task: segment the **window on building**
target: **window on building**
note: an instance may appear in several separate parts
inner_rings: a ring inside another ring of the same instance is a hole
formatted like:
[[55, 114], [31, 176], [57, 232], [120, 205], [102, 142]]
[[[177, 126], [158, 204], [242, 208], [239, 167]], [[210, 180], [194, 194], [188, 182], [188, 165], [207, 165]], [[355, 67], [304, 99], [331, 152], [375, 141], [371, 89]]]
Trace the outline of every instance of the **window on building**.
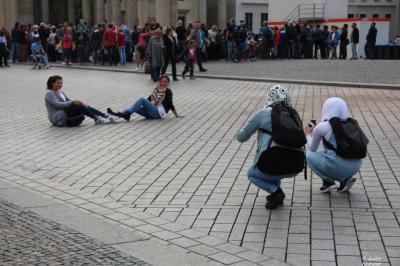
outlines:
[[348, 14], [348, 18], [354, 18], [354, 14]]
[[366, 18], [366, 14], [360, 14], [360, 16], [358, 17], [362, 18]]
[[268, 21], [268, 13], [261, 13], [261, 26], [263, 26], [263, 23], [266, 21]]
[[245, 24], [247, 29], [252, 31], [253, 27], [253, 13], [245, 13]]
[[379, 14], [373, 14], [372, 17], [375, 18], [379, 18]]
[[391, 14], [385, 14], [385, 18], [390, 19], [391, 19]]

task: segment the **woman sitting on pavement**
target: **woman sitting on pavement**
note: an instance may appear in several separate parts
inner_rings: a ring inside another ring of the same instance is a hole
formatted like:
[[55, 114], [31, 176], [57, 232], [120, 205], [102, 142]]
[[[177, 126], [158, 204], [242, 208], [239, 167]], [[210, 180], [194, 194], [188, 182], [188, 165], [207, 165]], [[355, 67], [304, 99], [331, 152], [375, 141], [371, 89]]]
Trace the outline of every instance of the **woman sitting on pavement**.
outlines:
[[[257, 132], [257, 151], [254, 158], [254, 164], [249, 168], [247, 173], [249, 181], [261, 189], [271, 194], [267, 198], [267, 202], [265, 207], [268, 209], [274, 209], [283, 204], [283, 202], [285, 195], [281, 188], [281, 179], [293, 177], [297, 175], [297, 173], [280, 174], [267, 174], [261, 170], [263, 162], [262, 161], [263, 153], [271, 148], [278, 146], [272, 139], [272, 107], [281, 103], [285, 106], [290, 107], [291, 105], [291, 100], [287, 87], [280, 85], [275, 85], [268, 90], [267, 95], [268, 99], [264, 108], [258, 111], [251, 116], [244, 127], [237, 133], [235, 138], [240, 142], [244, 142], [250, 139], [253, 134]], [[301, 121], [300, 124], [300, 131], [301, 129]], [[274, 164], [272, 161], [270, 164]]]
[[112, 115], [125, 119], [127, 121], [129, 121], [132, 114], [136, 113], [148, 119], [162, 119], [166, 117], [166, 116], [170, 109], [174, 114], [176, 118], [180, 118], [184, 117], [177, 113], [173, 104], [173, 95], [171, 90], [169, 87], [170, 82], [170, 78], [166, 75], [161, 75], [158, 85], [153, 91], [152, 95], [147, 98], [141, 97], [133, 103], [131, 107], [127, 108], [121, 112], [116, 113], [110, 108], [107, 109], [107, 112]]
[[[334, 97], [326, 100], [323, 106], [322, 113], [322, 122], [315, 126], [307, 125], [304, 129], [307, 136], [308, 145], [310, 150], [306, 155], [308, 165], [317, 175], [321, 177], [323, 184], [319, 191], [326, 193], [336, 188], [335, 181], [340, 181], [340, 187], [336, 189], [339, 192], [345, 192], [351, 189], [356, 180], [352, 176], [358, 172], [362, 164], [362, 159], [346, 159], [336, 154], [335, 150], [329, 149], [323, 141], [324, 139], [334, 147], [336, 148], [337, 144], [337, 141], [331, 125], [329, 121], [333, 118], [338, 118], [343, 121], [348, 119], [348, 112], [346, 103], [340, 98]], [[325, 149], [324, 151], [318, 152], [317, 150], [321, 143], [322, 140]]]
[[48, 118], [51, 123], [56, 126], [78, 126], [84, 119], [84, 115], [88, 116], [94, 120], [95, 124], [108, 124], [114, 122], [114, 120], [106, 114], [103, 113], [85, 104], [79, 100], [73, 100], [69, 99], [61, 89], [63, 84], [63, 80], [61, 76], [56, 75], [49, 77], [47, 83], [47, 89], [49, 90], [46, 94], [45, 98], [45, 102], [48, 114]]

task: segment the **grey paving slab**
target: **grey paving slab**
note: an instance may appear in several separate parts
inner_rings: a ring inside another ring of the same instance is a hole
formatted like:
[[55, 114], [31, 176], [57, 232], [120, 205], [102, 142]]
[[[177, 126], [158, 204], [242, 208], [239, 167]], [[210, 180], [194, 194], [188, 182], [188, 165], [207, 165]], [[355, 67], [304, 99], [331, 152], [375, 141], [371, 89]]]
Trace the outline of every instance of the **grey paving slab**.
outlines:
[[[69, 129], [52, 127], [48, 122], [43, 104], [44, 84], [50, 74], [61, 73], [64, 77], [64, 90], [69, 96], [80, 98], [103, 111], [110, 106], [117, 110], [129, 104], [137, 97], [148, 95], [154, 86], [147, 76], [124, 73], [89, 71], [59, 68], [48, 71], [33, 72], [25, 66], [16, 66], [0, 73], [0, 77], [5, 85], [0, 88], [0, 109], [15, 114], [0, 125], [0, 180], [8, 180], [4, 186], [0, 182], [0, 190], [11, 199], [31, 207], [46, 206], [46, 200], [40, 201], [24, 196], [19, 199], [12, 194], [16, 185], [34, 190], [60, 202], [65, 202], [151, 236], [206, 257], [223, 251], [213, 252], [213, 248], [227, 243], [290, 263], [296, 254], [302, 256], [301, 261], [314, 264], [324, 261], [338, 263], [338, 257], [360, 257], [378, 250], [386, 262], [397, 256], [396, 248], [399, 244], [399, 169], [400, 136], [399, 109], [400, 91], [297, 85], [288, 84], [291, 90], [294, 105], [304, 120], [319, 118], [324, 99], [330, 96], [341, 96], [348, 102], [351, 114], [357, 118], [370, 140], [369, 153], [360, 172], [356, 175], [357, 181], [351, 193], [323, 195], [319, 193], [320, 179], [311, 172], [306, 182], [301, 174], [295, 178], [283, 181], [283, 188], [286, 194], [285, 207], [271, 212], [264, 209], [266, 193], [249, 184], [245, 176], [255, 150], [255, 138], [242, 145], [234, 141], [233, 136], [253, 112], [264, 105], [264, 90], [271, 84], [223, 80], [201, 79], [172, 83], [175, 105], [186, 118], [177, 120], [170, 116], [161, 121], [148, 121], [134, 115], [130, 123], [122, 122], [105, 126], [95, 126], [88, 118], [80, 128]], [[30, 106], [30, 112], [21, 113], [19, 106]], [[347, 247], [360, 247], [361, 253]], [[20, 94], [28, 95], [30, 99], [20, 98]], [[332, 256], [332, 242], [337, 250]], [[30, 79], [17, 79], [22, 75]], [[86, 79], [83, 87], [81, 75]], [[200, 93], [202, 97], [192, 97]]]

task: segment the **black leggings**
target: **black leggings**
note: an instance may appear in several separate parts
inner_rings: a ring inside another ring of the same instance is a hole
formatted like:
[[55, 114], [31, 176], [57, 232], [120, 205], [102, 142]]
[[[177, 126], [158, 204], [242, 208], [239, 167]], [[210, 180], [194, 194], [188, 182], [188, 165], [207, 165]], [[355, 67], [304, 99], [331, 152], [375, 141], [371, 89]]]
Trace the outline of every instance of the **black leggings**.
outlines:
[[95, 120], [98, 116], [105, 118], [109, 117], [104, 113], [101, 112], [96, 109], [89, 106], [81, 106], [71, 105], [71, 106], [65, 109], [64, 110], [64, 111], [68, 117], [73, 117], [83, 114]]

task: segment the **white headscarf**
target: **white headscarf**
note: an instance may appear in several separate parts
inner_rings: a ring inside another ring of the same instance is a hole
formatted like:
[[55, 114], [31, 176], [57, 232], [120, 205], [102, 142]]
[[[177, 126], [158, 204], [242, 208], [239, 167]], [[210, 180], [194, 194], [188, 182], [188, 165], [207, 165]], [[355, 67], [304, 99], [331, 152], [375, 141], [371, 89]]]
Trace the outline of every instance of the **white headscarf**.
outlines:
[[289, 94], [289, 91], [287, 87], [283, 85], [277, 84], [268, 89], [266, 93], [267, 97], [266, 108], [267, 108], [278, 102], [282, 102], [287, 106], [291, 106], [291, 98]]
[[336, 117], [340, 118], [342, 120], [346, 120], [348, 117], [348, 111], [347, 106], [344, 100], [340, 98], [336, 97], [333, 97], [326, 100], [323, 106], [322, 113], [322, 121], [329, 121], [331, 118]]

